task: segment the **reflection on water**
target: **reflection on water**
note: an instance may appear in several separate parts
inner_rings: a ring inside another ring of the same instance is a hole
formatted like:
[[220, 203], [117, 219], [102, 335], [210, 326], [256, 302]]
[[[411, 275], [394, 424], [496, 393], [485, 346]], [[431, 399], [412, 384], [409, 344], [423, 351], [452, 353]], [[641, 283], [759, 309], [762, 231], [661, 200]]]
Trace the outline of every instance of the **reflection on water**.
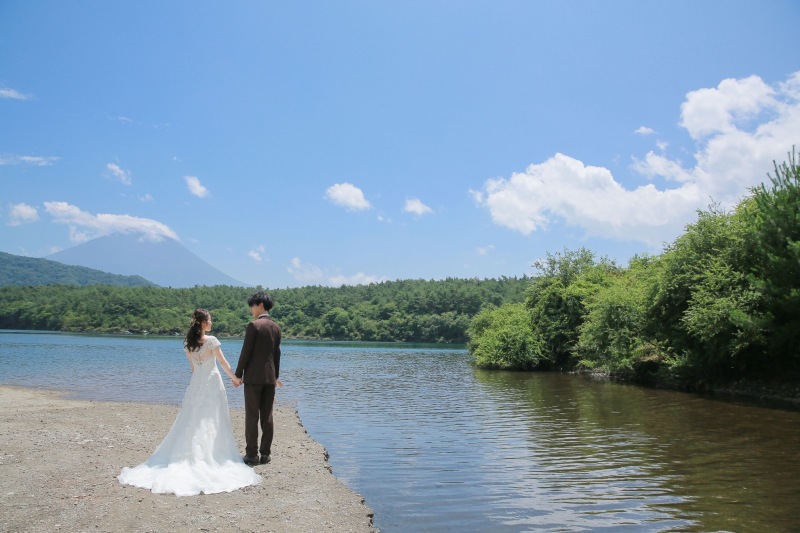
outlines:
[[[793, 531], [800, 522], [800, 416], [798, 412], [720, 402], [686, 394], [640, 388], [569, 375], [483, 371], [472, 369], [463, 350], [421, 346], [347, 343], [337, 344], [286, 342], [281, 373], [287, 386], [279, 392], [280, 401], [296, 404], [308, 432], [328, 449], [335, 474], [364, 497], [376, 513], [376, 526], [385, 532], [472, 531]], [[0, 333], [0, 382], [70, 390], [82, 398], [179, 403], [189, 376], [180, 338], [93, 337], [76, 335]], [[223, 350], [235, 366], [242, 339], [223, 339]], [[229, 388], [231, 407], [241, 407], [241, 391]]]

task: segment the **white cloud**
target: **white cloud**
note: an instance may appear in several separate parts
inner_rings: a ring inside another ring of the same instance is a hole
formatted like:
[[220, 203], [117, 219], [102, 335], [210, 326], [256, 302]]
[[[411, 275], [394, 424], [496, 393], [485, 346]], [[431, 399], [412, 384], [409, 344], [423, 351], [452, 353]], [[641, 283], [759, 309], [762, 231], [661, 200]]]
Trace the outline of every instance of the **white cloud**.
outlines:
[[365, 197], [361, 189], [349, 183], [343, 183], [339, 184], [335, 184], [328, 188], [325, 193], [325, 198], [337, 205], [345, 207], [348, 211], [363, 210], [371, 208], [371, 204]]
[[126, 185], [130, 185], [132, 184], [130, 171], [125, 170], [113, 163], [107, 163], [106, 168], [113, 177], [122, 183]]
[[658, 189], [652, 182], [632, 189], [623, 187], [606, 168], [591, 166], [562, 154], [557, 154], [543, 163], [530, 165], [524, 172], [514, 173], [511, 177], [487, 180], [481, 191], [470, 191], [476, 202], [487, 209], [495, 223], [526, 235], [545, 228], [555, 219], [562, 220], [568, 225], [583, 228], [587, 235], [624, 240], [635, 240], [656, 246], [674, 239], [695, 216], [697, 209], [705, 209], [712, 200], [731, 208], [754, 186], [764, 181], [773, 168], [773, 161], [782, 162], [800, 138], [800, 71], [784, 82], [771, 87], [755, 76], [739, 80], [725, 79], [715, 88], [689, 92], [681, 109], [681, 124], [697, 142], [694, 165], [686, 166], [678, 159], [650, 152], [642, 160], [634, 159], [633, 169], [646, 178], [664, 177], [669, 185]]
[[265, 251], [265, 247], [262, 245], [260, 245], [255, 248], [249, 251], [248, 252], [248, 256], [252, 258], [255, 261], [259, 263], [263, 261], [263, 255]]
[[489, 246], [479, 247], [477, 249], [477, 253], [482, 256], [488, 255], [494, 248], [494, 245], [487, 245]]
[[128, 215], [102, 214], [93, 215], [65, 202], [44, 202], [45, 209], [57, 223], [69, 225], [70, 239], [74, 242], [82, 242], [97, 237], [116, 232], [127, 233], [138, 233], [145, 239], [158, 242], [166, 238], [178, 239], [177, 234], [166, 225], [155, 220], [136, 217]]
[[0, 156], [0, 166], [9, 165], [21, 165], [44, 166], [49, 166], [59, 159], [58, 157], [44, 157], [38, 156], [16, 155], [7, 155], [3, 156]]
[[9, 88], [0, 88], [0, 98], [12, 99], [21, 100], [26, 100], [30, 99], [30, 96], [21, 93], [13, 89]]
[[337, 287], [343, 285], [355, 285], [375, 283], [385, 281], [385, 278], [365, 274], [361, 272], [351, 276], [346, 276], [338, 273], [332, 274], [328, 273], [318, 266], [308, 263], [304, 263], [300, 258], [296, 257], [291, 260], [290, 264], [287, 268], [287, 272], [291, 274], [295, 280], [304, 284], [315, 285], [325, 285]]
[[430, 207], [426, 205], [420, 200], [416, 198], [406, 199], [404, 210], [405, 212], [412, 213], [419, 216], [429, 213], [432, 213], [433, 211]]
[[18, 204], [12, 204], [9, 209], [9, 219], [8, 226], [16, 226], [37, 221], [39, 217], [37, 208], [25, 203], [20, 203]]
[[189, 189], [190, 193], [200, 198], [203, 198], [209, 195], [208, 189], [202, 185], [197, 177], [186, 175], [184, 179]]
[[371, 275], [367, 275], [361, 272], [357, 273], [357, 274], [350, 276], [337, 275], [329, 277], [328, 282], [330, 286], [338, 287], [344, 285], [365, 285], [373, 283], [378, 283], [386, 279]]
[[150, 193], [146, 193], [146, 194], [138, 196], [138, 199], [143, 202], [151, 202], [155, 199], [153, 197]]
[[656, 131], [651, 128], [644, 126], [640, 126], [642, 127], [637, 128], [634, 133], [645, 136], [651, 135], [655, 133], [655, 132]]
[[290, 265], [287, 269], [287, 272], [293, 276], [296, 281], [308, 284], [324, 284], [325, 276], [322, 269], [314, 265], [303, 263], [300, 258], [296, 257], [291, 260]]

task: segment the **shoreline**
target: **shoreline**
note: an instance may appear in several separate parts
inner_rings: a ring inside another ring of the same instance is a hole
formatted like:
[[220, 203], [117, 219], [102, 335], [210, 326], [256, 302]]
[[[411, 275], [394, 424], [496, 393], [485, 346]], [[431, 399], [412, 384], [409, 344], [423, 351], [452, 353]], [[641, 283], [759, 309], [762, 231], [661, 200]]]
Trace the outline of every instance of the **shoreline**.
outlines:
[[[332, 532], [375, 533], [373, 513], [362, 498], [333, 476], [326, 449], [308, 434], [294, 409], [277, 403], [275, 407], [275, 437], [271, 463], [254, 467], [263, 478], [261, 484], [228, 493], [180, 497], [160, 494], [120, 484], [116, 477], [124, 466], [133, 466], [146, 460], [170, 429], [180, 408], [172, 405], [65, 399], [68, 392], [0, 385], [0, 531], [107, 531], [111, 532], [192, 531], [258, 531], [287, 533]], [[243, 450], [244, 411], [230, 410], [237, 445]]]

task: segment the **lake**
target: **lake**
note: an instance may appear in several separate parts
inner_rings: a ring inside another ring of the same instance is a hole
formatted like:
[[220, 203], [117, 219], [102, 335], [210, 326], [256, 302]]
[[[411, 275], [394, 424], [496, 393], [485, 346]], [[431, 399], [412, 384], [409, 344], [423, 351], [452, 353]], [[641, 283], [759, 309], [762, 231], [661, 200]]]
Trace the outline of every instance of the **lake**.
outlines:
[[[659, 531], [797, 531], [800, 524], [800, 412], [677, 392], [655, 390], [567, 374], [483, 371], [472, 368], [465, 349], [423, 345], [285, 341], [280, 374], [286, 386], [278, 391], [279, 401], [295, 405], [308, 432], [329, 451], [334, 474], [365, 499], [376, 514], [374, 524], [384, 532]], [[0, 331], [0, 383], [66, 390], [75, 398], [179, 404], [190, 375], [180, 338]], [[228, 360], [235, 366], [242, 339], [220, 339]], [[227, 388], [231, 407], [243, 407], [241, 389]], [[280, 447], [280, 434], [275, 439], [276, 452]]]

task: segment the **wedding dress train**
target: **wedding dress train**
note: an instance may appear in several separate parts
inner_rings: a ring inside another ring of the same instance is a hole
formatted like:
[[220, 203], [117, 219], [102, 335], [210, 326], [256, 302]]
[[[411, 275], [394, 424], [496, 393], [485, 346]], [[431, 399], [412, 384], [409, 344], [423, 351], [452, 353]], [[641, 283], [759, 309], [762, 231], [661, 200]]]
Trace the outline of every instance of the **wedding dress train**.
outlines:
[[212, 350], [221, 344], [214, 336], [206, 336], [206, 341], [198, 351], [189, 353], [195, 366], [183, 400], [181, 410], [168, 434], [152, 455], [143, 463], [137, 466], [123, 468], [118, 478], [121, 483], [148, 489], [156, 493], [173, 493], [179, 496], [228, 492], [259, 483], [262, 479], [252, 468], [244, 464], [234, 439], [225, 388]]

